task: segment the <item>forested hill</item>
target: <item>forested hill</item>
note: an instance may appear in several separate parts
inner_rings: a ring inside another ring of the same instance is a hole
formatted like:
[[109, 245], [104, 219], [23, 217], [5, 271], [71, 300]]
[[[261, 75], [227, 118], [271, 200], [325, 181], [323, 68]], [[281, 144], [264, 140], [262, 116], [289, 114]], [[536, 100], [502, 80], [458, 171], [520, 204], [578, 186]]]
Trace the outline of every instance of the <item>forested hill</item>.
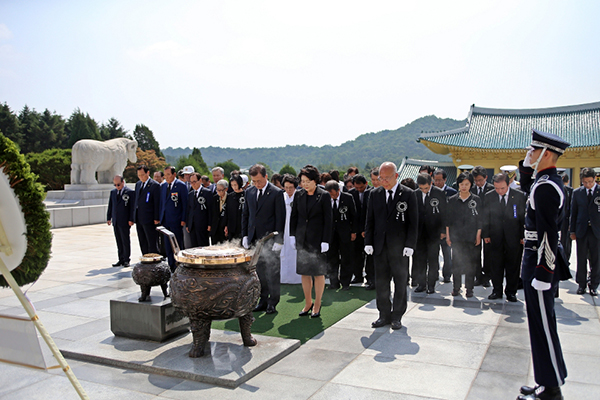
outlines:
[[[282, 166], [288, 163], [296, 169], [310, 163], [314, 165], [330, 168], [357, 165], [361, 170], [367, 165], [378, 165], [384, 161], [392, 161], [399, 164], [403, 157], [407, 156], [411, 158], [430, 160], [449, 160], [448, 156], [442, 156], [434, 153], [416, 141], [421, 133], [430, 132], [436, 132], [459, 128], [465, 126], [466, 120], [443, 119], [430, 115], [418, 119], [396, 130], [386, 130], [375, 133], [369, 133], [361, 135], [355, 139], [344, 143], [339, 146], [326, 145], [321, 147], [303, 145], [299, 145], [271, 148], [259, 148], [243, 149], [212, 147], [200, 147], [204, 161], [210, 166], [222, 161], [231, 160], [242, 167], [247, 167], [257, 162], [267, 163], [275, 172], [279, 170]], [[174, 163], [178, 157], [192, 153], [192, 149], [172, 148], [161, 149], [168, 162]]]

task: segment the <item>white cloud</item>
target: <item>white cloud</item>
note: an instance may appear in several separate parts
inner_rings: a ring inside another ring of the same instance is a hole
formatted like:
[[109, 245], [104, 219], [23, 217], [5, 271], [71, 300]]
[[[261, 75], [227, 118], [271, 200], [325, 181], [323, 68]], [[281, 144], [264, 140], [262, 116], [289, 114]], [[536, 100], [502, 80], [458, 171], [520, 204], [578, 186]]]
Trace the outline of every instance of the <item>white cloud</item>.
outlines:
[[0, 40], [7, 40], [12, 38], [13, 37], [12, 33], [6, 25], [2, 23], [0, 23]]

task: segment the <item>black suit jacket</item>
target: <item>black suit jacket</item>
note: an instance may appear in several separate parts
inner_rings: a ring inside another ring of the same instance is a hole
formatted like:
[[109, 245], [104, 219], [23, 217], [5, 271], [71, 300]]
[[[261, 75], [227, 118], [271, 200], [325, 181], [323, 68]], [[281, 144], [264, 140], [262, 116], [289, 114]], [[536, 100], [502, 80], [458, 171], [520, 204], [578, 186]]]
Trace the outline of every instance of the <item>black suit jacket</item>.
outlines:
[[150, 224], [154, 224], [154, 221], [160, 221], [160, 186], [157, 182], [150, 178], [146, 182], [146, 184], [143, 190], [141, 189], [143, 182], [138, 181], [135, 186], [135, 199], [136, 197], [134, 212], [134, 222], [143, 225]]
[[194, 189], [188, 193], [188, 207], [186, 215], [186, 226], [190, 232], [194, 229], [202, 229], [206, 230], [212, 224], [212, 215], [214, 203], [213, 202], [213, 195], [211, 191], [201, 186], [199, 197], [196, 198]]
[[263, 190], [263, 195], [258, 202], [258, 189], [254, 186], [250, 186], [245, 192], [245, 203], [242, 214], [242, 237], [248, 236], [249, 244], [273, 232], [279, 233], [274, 239], [276, 243], [283, 243], [283, 236], [286, 218], [285, 203], [283, 195], [283, 191], [269, 182]]
[[482, 204], [480, 205], [485, 208], [485, 194], [495, 190], [495, 187], [491, 184], [487, 182], [486, 182], [483, 188], [483, 194], [479, 195], [478, 194], [478, 189], [477, 185], [474, 184], [471, 188], [471, 193], [472, 193], [479, 196], [481, 200]]
[[431, 241], [440, 240], [440, 235], [445, 232], [445, 218], [447, 207], [447, 200], [445, 192], [437, 187], [432, 186], [429, 193], [429, 200], [423, 203], [423, 193], [419, 188], [415, 192], [419, 213], [419, 239]]
[[226, 202], [226, 223], [228, 231], [228, 239], [237, 238], [241, 238], [241, 224], [243, 208], [245, 203], [245, 197], [244, 192], [237, 193], [233, 191], [228, 194]]
[[313, 196], [317, 196], [315, 204], [309, 209], [307, 205], [307, 194], [306, 190], [297, 191], [292, 205], [292, 209], [290, 219], [290, 236], [296, 237], [296, 245], [297, 249], [313, 250], [320, 251], [322, 242], [330, 243], [332, 231], [332, 213], [331, 198], [329, 193], [319, 187], [317, 187]]
[[388, 210], [386, 199], [386, 190], [382, 187], [375, 188], [371, 191], [368, 205], [365, 234], [365, 245], [370, 245], [374, 247], [374, 254], [379, 255], [382, 251], [385, 243], [387, 242], [387, 246], [392, 246], [394, 250], [402, 254], [404, 247], [415, 249], [417, 240], [418, 228], [418, 211], [417, 200], [413, 190], [403, 185], [399, 184], [393, 198], [390, 210]]
[[365, 231], [367, 208], [368, 202], [372, 187], [367, 186], [363, 194], [363, 200], [361, 204], [360, 199], [360, 193], [354, 188], [350, 189], [348, 193], [353, 196], [357, 212], [356, 225], [356, 233], [360, 235]]
[[448, 198], [458, 193], [455, 189], [451, 187], [446, 185], [444, 190], [447, 198]]
[[600, 187], [596, 184], [593, 191], [591, 202], [588, 202], [587, 191], [583, 186], [573, 190], [573, 196], [571, 206], [571, 223], [570, 232], [575, 233], [577, 238], [582, 238], [586, 235], [587, 228], [590, 222], [595, 237], [600, 239]]
[[352, 195], [342, 192], [340, 192], [337, 200], [338, 206], [337, 212], [332, 207], [332, 232], [338, 234], [342, 242], [347, 243], [351, 243], [351, 234], [357, 234], [357, 222], [358, 218], [355, 203]]
[[110, 194], [109, 202], [107, 212], [107, 221], [111, 221], [114, 226], [121, 227], [125, 227], [129, 226], [129, 221], [134, 222], [135, 192], [126, 186], [124, 186], [121, 196], [117, 196], [117, 189], [113, 189]]
[[519, 190], [511, 188], [508, 193], [506, 206], [502, 205], [499, 196], [496, 191], [488, 192], [485, 196], [485, 203], [482, 233], [482, 238], [490, 238], [492, 247], [496, 249], [496, 245], [502, 245], [503, 241], [505, 240], [509, 248], [515, 251], [520, 251], [520, 240], [524, 238], [524, 231], [526, 207], [526, 197], [524, 193]]

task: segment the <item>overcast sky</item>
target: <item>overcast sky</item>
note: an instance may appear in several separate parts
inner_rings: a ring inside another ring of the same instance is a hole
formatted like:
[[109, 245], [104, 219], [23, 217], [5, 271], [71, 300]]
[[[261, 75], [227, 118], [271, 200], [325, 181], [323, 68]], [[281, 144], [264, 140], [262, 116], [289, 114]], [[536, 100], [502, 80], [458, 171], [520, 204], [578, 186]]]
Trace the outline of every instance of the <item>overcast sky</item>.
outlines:
[[0, 101], [18, 112], [25, 104], [42, 112], [46, 108], [68, 117], [78, 107], [101, 123], [115, 116], [129, 132], [140, 122], [151, 128], [162, 147], [196, 146], [269, 147], [289, 144], [336, 145], [368, 132], [395, 129], [425, 115], [466, 119], [470, 105], [503, 108], [538, 108], [600, 101], [600, 1], [384, 1], [279, 1], [12, 1], [0, 0]]

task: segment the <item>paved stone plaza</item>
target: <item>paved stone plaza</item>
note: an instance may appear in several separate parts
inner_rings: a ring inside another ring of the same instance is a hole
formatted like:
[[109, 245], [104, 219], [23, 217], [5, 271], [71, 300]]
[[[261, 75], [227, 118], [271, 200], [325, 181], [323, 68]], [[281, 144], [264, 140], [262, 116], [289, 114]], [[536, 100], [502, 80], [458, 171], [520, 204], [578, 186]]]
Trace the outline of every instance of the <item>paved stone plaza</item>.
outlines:
[[[521, 290], [518, 303], [486, 300], [490, 290], [477, 286], [474, 299], [451, 298], [451, 284], [441, 284], [436, 289], [439, 293], [428, 295], [412, 293], [401, 331], [392, 331], [389, 327], [372, 329], [369, 324], [378, 317], [374, 301], [359, 309], [308, 342], [291, 354], [233, 390], [197, 382], [76, 361], [67, 360], [91, 399], [187, 399], [191, 398], [324, 399], [515, 399], [520, 385], [533, 382], [526, 318]], [[111, 268], [117, 258], [112, 228], [104, 224], [54, 230], [53, 256], [45, 273], [27, 292], [41, 320], [60, 347], [109, 328], [109, 300], [136, 292], [138, 288], [130, 278], [131, 268]], [[560, 337], [569, 374], [563, 392], [566, 398], [597, 398], [600, 391], [600, 343], [599, 300], [575, 294], [576, 283], [562, 283], [556, 308]], [[77, 399], [77, 395], [60, 369], [49, 373], [0, 363], [0, 399]], [[0, 289], [0, 314], [24, 315], [19, 302], [10, 289]], [[132, 234], [132, 262], [140, 256], [134, 228]]]

